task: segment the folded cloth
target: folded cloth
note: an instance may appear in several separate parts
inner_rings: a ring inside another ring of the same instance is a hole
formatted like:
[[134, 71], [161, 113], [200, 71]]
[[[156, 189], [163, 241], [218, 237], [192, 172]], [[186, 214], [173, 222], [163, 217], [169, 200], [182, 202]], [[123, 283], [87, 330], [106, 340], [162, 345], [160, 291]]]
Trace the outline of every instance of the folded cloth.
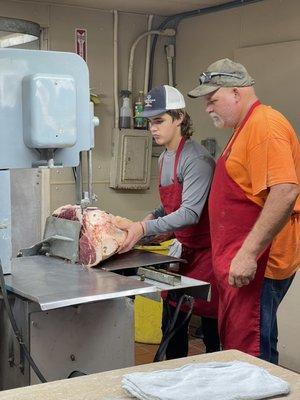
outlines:
[[264, 399], [272, 396], [288, 394], [290, 390], [289, 384], [283, 380], [272, 375], [262, 368], [245, 362], [234, 361], [232, 362], [220, 362], [198, 363], [189, 364], [177, 369], [165, 370], [161, 370], [148, 373], [132, 373], [123, 376], [122, 383], [122, 387], [130, 394], [141, 400], [233, 400], [253, 400]]

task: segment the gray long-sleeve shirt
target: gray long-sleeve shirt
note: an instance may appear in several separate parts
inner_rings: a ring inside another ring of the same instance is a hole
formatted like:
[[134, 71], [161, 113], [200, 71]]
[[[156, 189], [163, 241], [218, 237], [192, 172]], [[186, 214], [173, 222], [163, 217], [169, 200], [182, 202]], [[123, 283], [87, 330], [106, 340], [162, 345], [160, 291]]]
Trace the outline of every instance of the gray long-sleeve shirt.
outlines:
[[[205, 148], [197, 142], [189, 139], [185, 143], [180, 156], [177, 169], [177, 178], [183, 185], [181, 206], [176, 211], [166, 215], [162, 204], [152, 212], [155, 219], [146, 221], [146, 236], [170, 232], [198, 223], [209, 192], [210, 185], [212, 180], [215, 164], [214, 160]], [[159, 165], [161, 165], [162, 157], [164, 157], [161, 179], [161, 185], [165, 186], [173, 183], [173, 172], [176, 152], [167, 150], [159, 157]]]

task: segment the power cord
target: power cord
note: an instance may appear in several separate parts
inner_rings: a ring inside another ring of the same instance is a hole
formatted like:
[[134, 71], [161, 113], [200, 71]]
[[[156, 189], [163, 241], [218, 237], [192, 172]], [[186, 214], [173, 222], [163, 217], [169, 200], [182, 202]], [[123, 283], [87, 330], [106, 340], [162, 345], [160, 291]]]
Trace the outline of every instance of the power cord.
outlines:
[[0, 260], [0, 284], [2, 292], [4, 304], [5, 304], [6, 311], [8, 315], [13, 331], [22, 351], [23, 351], [31, 367], [34, 371], [42, 383], [43, 383], [47, 382], [32, 358], [27, 348], [22, 339], [22, 338], [21, 334], [19, 330], [10, 305], [6, 288], [3, 271], [1, 259]]
[[[191, 316], [193, 310], [194, 302], [194, 298], [190, 296], [183, 294], [180, 298], [178, 302], [172, 319], [163, 336], [160, 344], [156, 354], [154, 358], [153, 362], [163, 361], [165, 358], [167, 347], [170, 341], [177, 332], [181, 329]], [[189, 310], [187, 314], [181, 323], [174, 329], [179, 313], [181, 306], [185, 303], [189, 303]], [[167, 308], [170, 317], [170, 309], [168, 303]]]

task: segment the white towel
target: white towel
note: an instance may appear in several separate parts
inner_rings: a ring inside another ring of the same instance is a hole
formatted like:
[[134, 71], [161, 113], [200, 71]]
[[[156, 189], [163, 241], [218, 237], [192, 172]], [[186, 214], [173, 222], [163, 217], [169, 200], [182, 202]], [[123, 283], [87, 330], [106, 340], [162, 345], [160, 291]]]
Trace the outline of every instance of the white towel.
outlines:
[[122, 387], [130, 394], [141, 400], [253, 400], [264, 399], [272, 396], [288, 394], [290, 390], [289, 384], [281, 379], [272, 375], [262, 368], [245, 362], [234, 361], [232, 362], [221, 362], [199, 363], [189, 364], [177, 369], [161, 370], [148, 373], [132, 373], [123, 376], [122, 383]]
[[168, 255], [171, 256], [178, 258], [180, 258], [182, 253], [182, 244], [176, 239], [174, 239], [169, 248]]

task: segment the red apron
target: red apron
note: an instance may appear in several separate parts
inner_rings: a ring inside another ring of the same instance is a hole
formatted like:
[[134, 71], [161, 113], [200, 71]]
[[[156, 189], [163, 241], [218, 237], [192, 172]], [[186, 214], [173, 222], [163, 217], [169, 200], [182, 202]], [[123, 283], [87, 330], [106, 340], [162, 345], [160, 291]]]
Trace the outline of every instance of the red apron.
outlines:
[[237, 349], [255, 356], [260, 355], [260, 299], [265, 270], [269, 254], [269, 247], [257, 260], [258, 265], [254, 280], [248, 285], [238, 288], [231, 287], [228, 282], [229, 271], [231, 262], [258, 218], [262, 208], [248, 199], [242, 190], [227, 173], [225, 163], [235, 140], [255, 108], [261, 103], [257, 101], [252, 106], [235, 135], [232, 141], [217, 162], [209, 199], [209, 209], [213, 259], [213, 266], [219, 292], [219, 306], [218, 323], [220, 337], [223, 349]]
[[[211, 244], [209, 227], [208, 208], [207, 203], [202, 212], [199, 222], [195, 225], [176, 231], [175, 236], [182, 245], [182, 253], [181, 257], [189, 263], [180, 266], [180, 274], [196, 279], [202, 280], [211, 283], [211, 302], [200, 299], [196, 299], [194, 305], [194, 313], [206, 317], [217, 318], [218, 302], [218, 294], [213, 274], [211, 254]], [[161, 202], [164, 208], [165, 213], [169, 214], [179, 209], [182, 203], [182, 185], [177, 178], [177, 167], [185, 140], [182, 139], [176, 152], [174, 164], [173, 177], [173, 183], [166, 186], [161, 186], [161, 176], [164, 158], [162, 159], [159, 176], [159, 191]]]

